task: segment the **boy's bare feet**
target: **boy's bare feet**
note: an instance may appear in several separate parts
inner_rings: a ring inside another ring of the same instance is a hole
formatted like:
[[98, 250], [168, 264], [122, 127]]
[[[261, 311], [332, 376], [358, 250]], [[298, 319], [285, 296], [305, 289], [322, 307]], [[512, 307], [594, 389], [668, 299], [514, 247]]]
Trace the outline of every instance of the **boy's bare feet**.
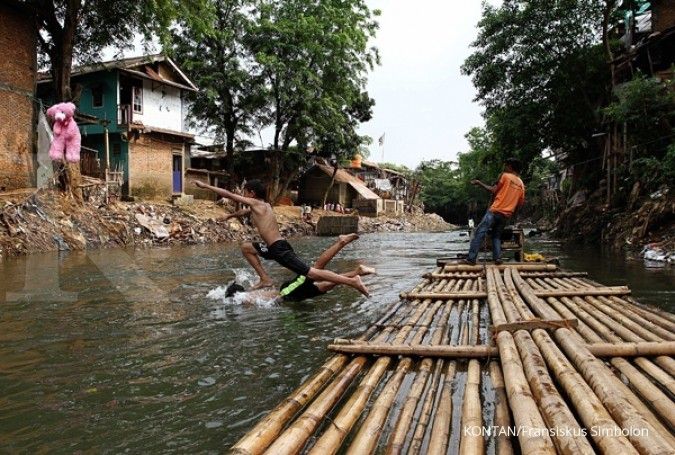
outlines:
[[369, 297], [369, 293], [367, 288], [363, 283], [359, 275], [358, 274], [355, 278], [354, 276], [355, 284], [353, 287], [367, 297]]
[[269, 281], [265, 280], [267, 281], [260, 281], [254, 285], [250, 287], [250, 290], [256, 290], [273, 286], [275, 284], [271, 281]]
[[376, 274], [377, 273], [375, 268], [363, 265], [364, 264], [360, 264], [357, 268], [357, 274], [361, 276], [366, 275], [372, 274]]
[[351, 233], [353, 234], [339, 235], [339, 239], [340, 243], [344, 246], [359, 238], [359, 235], [355, 233]]

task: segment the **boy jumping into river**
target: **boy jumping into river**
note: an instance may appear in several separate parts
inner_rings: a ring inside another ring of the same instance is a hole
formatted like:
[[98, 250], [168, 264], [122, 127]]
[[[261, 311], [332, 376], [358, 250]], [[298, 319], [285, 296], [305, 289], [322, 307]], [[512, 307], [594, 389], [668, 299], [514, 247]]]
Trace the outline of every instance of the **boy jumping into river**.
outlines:
[[254, 290], [271, 286], [273, 282], [263, 267], [259, 257], [276, 261], [281, 265], [299, 275], [317, 282], [323, 281], [335, 284], [344, 284], [352, 287], [368, 297], [368, 290], [361, 280], [359, 274], [350, 276], [338, 274], [322, 268], [310, 267], [298, 258], [290, 244], [281, 237], [276, 219], [271, 205], [264, 200], [266, 192], [264, 187], [259, 180], [251, 180], [244, 185], [242, 196], [223, 189], [208, 185], [202, 182], [195, 182], [198, 187], [208, 189], [221, 196], [249, 206], [249, 208], [237, 211], [233, 215], [239, 217], [249, 214], [263, 241], [255, 243], [247, 242], [242, 244], [241, 248], [245, 258], [258, 274], [260, 281], [250, 289]]
[[[334, 281], [315, 281], [303, 275], [297, 275], [294, 279], [284, 282], [278, 291], [271, 289], [259, 289], [246, 292], [243, 301], [247, 303], [254, 303], [259, 300], [269, 301], [274, 299], [278, 302], [285, 301], [297, 302], [327, 293], [337, 285]], [[330, 260], [345, 246], [359, 237], [355, 234], [340, 235], [337, 241], [322, 253], [312, 267], [323, 270]], [[375, 269], [364, 265], [359, 265], [353, 270], [340, 275], [350, 278], [376, 273]], [[239, 292], [245, 292], [244, 287], [234, 282], [227, 289], [226, 296], [230, 297]]]

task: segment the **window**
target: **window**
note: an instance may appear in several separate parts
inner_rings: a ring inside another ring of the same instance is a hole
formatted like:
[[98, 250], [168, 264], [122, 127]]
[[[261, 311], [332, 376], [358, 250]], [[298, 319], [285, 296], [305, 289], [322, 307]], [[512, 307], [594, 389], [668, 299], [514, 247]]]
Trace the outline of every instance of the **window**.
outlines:
[[102, 85], [99, 85], [92, 87], [92, 107], [95, 108], [99, 108], [103, 107], [103, 87]]
[[143, 113], [143, 91], [141, 86], [133, 86], [132, 88], [133, 92], [132, 96], [133, 106], [133, 113]]

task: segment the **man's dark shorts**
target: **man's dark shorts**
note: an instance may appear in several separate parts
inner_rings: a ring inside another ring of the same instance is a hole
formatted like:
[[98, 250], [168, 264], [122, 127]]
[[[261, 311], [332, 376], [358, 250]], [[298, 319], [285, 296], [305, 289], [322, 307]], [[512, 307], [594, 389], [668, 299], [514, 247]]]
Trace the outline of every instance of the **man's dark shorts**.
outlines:
[[303, 262], [295, 253], [292, 247], [287, 241], [282, 239], [275, 242], [269, 246], [262, 242], [256, 242], [252, 244], [261, 257], [268, 260], [274, 260], [288, 269], [299, 275], [306, 275], [309, 273], [310, 267]]
[[284, 301], [290, 301], [297, 302], [317, 296], [325, 293], [318, 289], [313, 280], [303, 275], [298, 275], [292, 280], [287, 281], [282, 284], [280, 288], [280, 294]]

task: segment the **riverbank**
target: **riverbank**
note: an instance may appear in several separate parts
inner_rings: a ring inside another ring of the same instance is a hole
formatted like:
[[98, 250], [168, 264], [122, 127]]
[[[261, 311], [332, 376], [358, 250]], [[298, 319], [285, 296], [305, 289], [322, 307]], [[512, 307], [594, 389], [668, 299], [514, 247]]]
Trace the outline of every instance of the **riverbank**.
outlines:
[[[227, 206], [218, 206], [214, 202], [197, 200], [191, 205], [177, 206], [162, 201], [142, 202], [119, 202], [108, 204], [93, 202], [78, 203], [55, 190], [41, 190], [35, 193], [22, 192], [0, 195], [0, 258], [39, 252], [124, 247], [142, 248], [178, 244], [197, 244], [246, 241], [257, 237], [254, 228], [235, 219], [223, 219], [234, 208]], [[434, 214], [407, 214], [396, 218], [380, 216], [376, 218], [360, 217], [359, 232], [436, 232], [449, 230], [452, 226]], [[314, 223], [302, 221], [299, 207], [280, 206], [275, 208], [281, 233], [286, 237], [314, 235]], [[316, 209], [313, 213], [314, 222], [322, 215], [335, 213]]]
[[602, 191], [597, 191], [589, 196], [582, 195], [575, 197], [565, 210], [553, 221], [541, 220], [538, 224], [542, 230], [549, 230], [554, 237], [587, 244], [600, 243], [608, 246], [615, 250], [624, 252], [631, 257], [640, 257], [645, 248], [657, 249], [665, 254], [666, 259], [671, 256], [675, 257], [675, 194], [666, 187], [660, 190], [640, 198], [631, 196], [622, 206], [610, 207], [604, 201]]

